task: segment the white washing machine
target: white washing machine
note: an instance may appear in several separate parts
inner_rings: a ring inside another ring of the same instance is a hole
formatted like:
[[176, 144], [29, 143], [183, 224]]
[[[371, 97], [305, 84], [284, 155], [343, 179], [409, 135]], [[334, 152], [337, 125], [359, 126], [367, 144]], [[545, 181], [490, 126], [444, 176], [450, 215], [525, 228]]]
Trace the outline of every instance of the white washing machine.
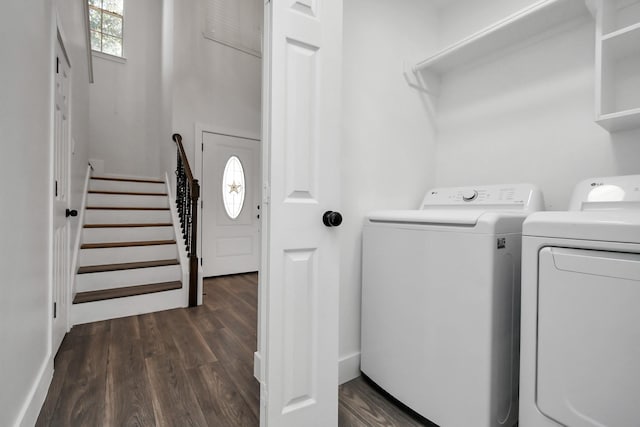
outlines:
[[520, 427], [604, 427], [640, 427], [640, 175], [618, 177], [589, 179], [578, 184], [573, 195], [569, 212], [548, 212], [533, 214], [524, 222], [523, 241], [520, 418]]
[[527, 215], [543, 206], [541, 193], [531, 185], [520, 184], [462, 188], [441, 188], [428, 191], [420, 209], [407, 211], [382, 211], [369, 214], [363, 229], [362, 335], [361, 368], [363, 373], [398, 400], [429, 420], [443, 427], [477, 427], [512, 426], [517, 422], [518, 356], [521, 232], [522, 223]]

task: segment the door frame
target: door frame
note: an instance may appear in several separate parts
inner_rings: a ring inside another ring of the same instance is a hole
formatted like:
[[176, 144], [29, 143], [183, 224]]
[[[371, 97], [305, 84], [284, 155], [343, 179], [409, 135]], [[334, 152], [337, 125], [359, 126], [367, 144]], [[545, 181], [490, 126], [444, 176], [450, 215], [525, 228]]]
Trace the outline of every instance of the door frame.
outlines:
[[[202, 136], [203, 132], [235, 138], [247, 139], [257, 143], [259, 149], [255, 166], [260, 167], [262, 156], [262, 140], [259, 133], [246, 130], [227, 128], [223, 126], [211, 125], [207, 125], [197, 122], [195, 127], [196, 131], [195, 143], [193, 148], [195, 161], [194, 176], [200, 183], [200, 203], [198, 203], [198, 216], [200, 224], [200, 229], [198, 232], [197, 253], [200, 260], [200, 270], [203, 271], [202, 277], [204, 277], [204, 272], [202, 262], [202, 247], [204, 228], [204, 218], [202, 210], [203, 198], [203, 194], [202, 190], [203, 186], [202, 175], [204, 170], [202, 163], [203, 159], [202, 154], [204, 147], [204, 142]], [[262, 200], [261, 194], [262, 182], [262, 172], [259, 170], [256, 176], [260, 184], [256, 191]], [[260, 257], [258, 263], [258, 269], [260, 269]], [[260, 243], [258, 248], [262, 249], [262, 243]], [[200, 150], [197, 149], [200, 145]]]
[[[203, 140], [202, 135], [204, 132], [226, 136], [251, 140], [255, 141], [259, 144], [260, 149], [256, 166], [260, 166], [260, 160], [263, 154], [261, 134], [247, 130], [241, 130], [217, 125], [197, 123], [195, 124], [194, 165], [194, 178], [198, 180], [202, 189], [203, 183], [202, 179], [203, 169], [203, 152], [202, 148]], [[203, 242], [202, 235], [204, 227], [204, 219], [202, 209], [202, 195], [198, 207], [198, 218], [200, 218], [200, 229], [198, 232], [197, 255], [202, 261], [202, 244]], [[257, 174], [261, 187], [263, 178], [262, 172]], [[202, 270], [202, 262], [199, 269]]]

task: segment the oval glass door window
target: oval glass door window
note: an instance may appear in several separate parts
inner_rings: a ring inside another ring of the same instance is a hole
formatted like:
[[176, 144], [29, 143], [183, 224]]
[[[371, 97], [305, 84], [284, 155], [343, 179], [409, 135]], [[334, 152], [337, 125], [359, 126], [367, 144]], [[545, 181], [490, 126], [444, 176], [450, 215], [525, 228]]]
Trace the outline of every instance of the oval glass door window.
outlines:
[[240, 214], [243, 207], [245, 196], [245, 176], [242, 164], [237, 156], [231, 156], [226, 163], [223, 174], [222, 185], [222, 193], [224, 205], [227, 215], [232, 219], [236, 219]]

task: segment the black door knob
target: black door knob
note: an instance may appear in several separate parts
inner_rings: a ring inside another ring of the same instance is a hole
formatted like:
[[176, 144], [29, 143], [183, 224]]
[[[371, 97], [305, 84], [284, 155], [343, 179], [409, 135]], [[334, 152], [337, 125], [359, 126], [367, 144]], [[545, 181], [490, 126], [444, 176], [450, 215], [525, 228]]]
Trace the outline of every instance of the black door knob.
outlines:
[[342, 215], [338, 212], [330, 211], [326, 211], [323, 215], [323, 221], [324, 225], [328, 227], [332, 227], [341, 225], [342, 221]]
[[66, 217], [76, 217], [78, 214], [77, 210], [72, 210], [67, 208], [66, 211]]

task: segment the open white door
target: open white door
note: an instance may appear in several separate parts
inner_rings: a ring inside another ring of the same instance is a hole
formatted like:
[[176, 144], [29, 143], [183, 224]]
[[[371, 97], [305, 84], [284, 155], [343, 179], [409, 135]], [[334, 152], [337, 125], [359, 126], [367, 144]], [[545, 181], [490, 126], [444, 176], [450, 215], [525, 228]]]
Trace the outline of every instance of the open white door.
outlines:
[[54, 116], [53, 163], [54, 197], [53, 203], [52, 278], [53, 315], [52, 338], [52, 353], [55, 355], [67, 330], [67, 314], [69, 301], [70, 263], [70, 249], [69, 224], [66, 213], [69, 206], [70, 147], [69, 134], [69, 115], [70, 65], [59, 36], [56, 45]]
[[338, 324], [339, 228], [323, 225], [323, 213], [339, 209], [341, 89], [342, 0], [271, 0], [265, 7], [264, 101], [263, 118], [265, 188], [263, 199], [266, 216], [263, 226], [263, 254], [261, 272], [261, 355], [264, 359], [261, 393], [262, 406], [261, 423], [269, 427], [336, 427], [338, 420]]

